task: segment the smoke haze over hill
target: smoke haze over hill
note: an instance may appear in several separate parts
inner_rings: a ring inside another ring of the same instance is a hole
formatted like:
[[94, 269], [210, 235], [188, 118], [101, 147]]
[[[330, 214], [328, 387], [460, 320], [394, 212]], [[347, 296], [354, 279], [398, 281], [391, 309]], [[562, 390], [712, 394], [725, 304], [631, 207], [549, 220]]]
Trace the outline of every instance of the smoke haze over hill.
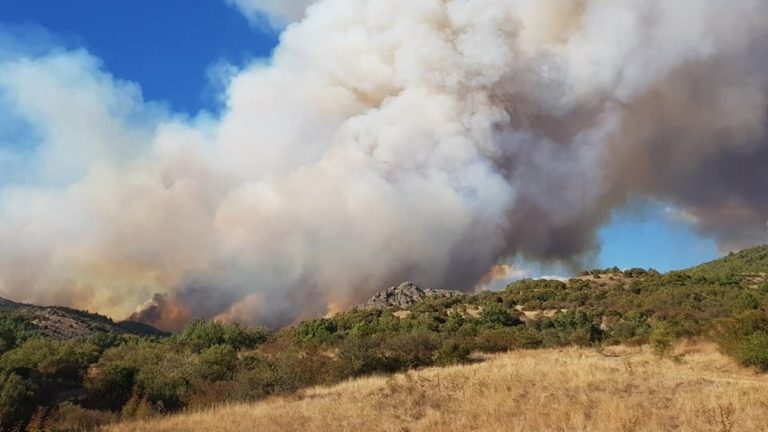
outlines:
[[724, 250], [768, 241], [768, 140], [765, 129], [768, 82], [768, 4], [760, 0], [616, 0], [320, 0], [308, 8], [274, 8], [280, 2], [234, 1], [248, 14], [266, 11], [273, 23], [300, 20], [286, 28], [273, 58], [235, 71], [223, 95], [224, 112], [187, 118], [142, 100], [138, 86], [114, 79], [86, 52], [21, 47], [11, 34], [0, 33], [0, 107], [29, 126], [40, 145], [32, 152], [0, 151], [0, 295], [24, 301], [61, 303], [124, 316], [143, 305], [134, 318], [170, 329], [197, 317], [279, 325], [358, 303], [379, 289], [407, 279], [442, 289], [471, 289], [507, 257], [522, 256], [529, 260], [571, 262], [596, 248], [595, 232], [616, 208], [635, 198], [659, 200], [681, 210], [700, 232], [716, 239]]

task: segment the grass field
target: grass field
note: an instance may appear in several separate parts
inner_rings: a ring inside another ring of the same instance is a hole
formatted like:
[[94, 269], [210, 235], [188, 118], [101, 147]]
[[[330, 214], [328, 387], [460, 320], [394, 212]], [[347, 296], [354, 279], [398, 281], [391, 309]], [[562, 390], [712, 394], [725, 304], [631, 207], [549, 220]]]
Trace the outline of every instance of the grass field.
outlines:
[[333, 387], [308, 389], [290, 397], [276, 398], [253, 404], [224, 406], [211, 410], [112, 426], [108, 431], [119, 432], [146, 431], [358, 431], [362, 432], [385, 431], [397, 432], [436, 431], [704, 431], [722, 432], [765, 431], [768, 411], [768, 377], [737, 366], [710, 344], [687, 342], [677, 346], [672, 355], [662, 360], [655, 357], [649, 348], [614, 347], [603, 350], [572, 348], [515, 352], [489, 357], [485, 361], [458, 367], [428, 369], [389, 377], [376, 377], [350, 381]]

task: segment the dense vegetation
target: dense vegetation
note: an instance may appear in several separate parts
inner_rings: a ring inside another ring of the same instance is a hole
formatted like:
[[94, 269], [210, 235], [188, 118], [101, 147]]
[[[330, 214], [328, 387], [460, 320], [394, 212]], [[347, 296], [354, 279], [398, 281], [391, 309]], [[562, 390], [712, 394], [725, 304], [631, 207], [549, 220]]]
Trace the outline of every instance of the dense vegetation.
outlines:
[[720, 341], [723, 350], [745, 365], [768, 369], [768, 247], [752, 249], [690, 270], [661, 274], [652, 270], [634, 269], [622, 272], [618, 269], [594, 270], [567, 283], [549, 280], [524, 280], [511, 284], [503, 291], [448, 298], [432, 296], [405, 311], [356, 309], [328, 318], [313, 320], [275, 332], [209, 322], [193, 322], [177, 335], [164, 338], [102, 333], [79, 339], [59, 340], [41, 335], [17, 311], [0, 309], [0, 430], [78, 430], [125, 418], [138, 418], [189, 408], [197, 408], [227, 401], [248, 401], [368, 374], [385, 373], [431, 365], [444, 365], [467, 362], [472, 352], [494, 352], [522, 348], [539, 348], [572, 345], [630, 344], [651, 343], [662, 356], [675, 337], [708, 336]]

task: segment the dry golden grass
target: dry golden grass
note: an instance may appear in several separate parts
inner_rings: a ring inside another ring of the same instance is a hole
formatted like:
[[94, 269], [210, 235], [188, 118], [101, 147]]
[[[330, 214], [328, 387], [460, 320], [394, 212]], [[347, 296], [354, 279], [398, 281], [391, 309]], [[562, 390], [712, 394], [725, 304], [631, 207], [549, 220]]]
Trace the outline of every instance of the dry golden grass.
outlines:
[[202, 412], [115, 426], [108, 430], [116, 432], [143, 431], [412, 431], [668, 431], [725, 432], [764, 431], [768, 429], [768, 377], [738, 367], [709, 344], [684, 343], [675, 349], [676, 359], [658, 360], [645, 348], [610, 347], [601, 353], [594, 350], [574, 348], [516, 352], [492, 357], [485, 362], [459, 367], [429, 369], [388, 378], [380, 377], [351, 381], [333, 387], [308, 389], [293, 397], [277, 398], [259, 403], [227, 406]]

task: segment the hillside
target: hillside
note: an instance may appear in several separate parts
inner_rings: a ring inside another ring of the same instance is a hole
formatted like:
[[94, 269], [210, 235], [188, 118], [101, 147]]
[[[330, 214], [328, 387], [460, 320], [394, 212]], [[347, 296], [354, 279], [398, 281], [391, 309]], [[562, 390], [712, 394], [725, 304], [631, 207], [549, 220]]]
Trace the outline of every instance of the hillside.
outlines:
[[694, 267], [687, 271], [699, 275], [712, 276], [726, 274], [752, 274], [765, 276], [768, 272], [768, 245], [767, 245], [744, 250], [736, 253], [732, 253], [727, 256], [717, 260]]
[[425, 370], [388, 377], [368, 378], [346, 382], [336, 386], [312, 388], [288, 397], [275, 398], [261, 403], [235, 405], [162, 419], [119, 425], [106, 429], [111, 432], [234, 431], [250, 430], [269, 431], [357, 431], [361, 432], [434, 431], [642, 431], [764, 431], [764, 409], [768, 404], [768, 378], [737, 367], [709, 344], [682, 344], [676, 351], [675, 360], [658, 360], [645, 348], [609, 348], [603, 351], [574, 348], [522, 351], [494, 356], [488, 361], [470, 365]]
[[[280, 396], [291, 398], [311, 387], [332, 385], [367, 376], [393, 374], [418, 369], [469, 364], [473, 358], [517, 350], [542, 350], [538, 360], [556, 369], [562, 366], [556, 356], [574, 352], [589, 358], [591, 351], [558, 350], [568, 347], [602, 348], [650, 344], [659, 355], [664, 357], [673, 341], [693, 338], [711, 341], [739, 364], [768, 372], [768, 271], [763, 248], [752, 249], [691, 269], [661, 274], [649, 268], [591, 270], [567, 281], [526, 279], [509, 284], [504, 290], [461, 295], [420, 288], [410, 282], [386, 289], [367, 304], [332, 316], [305, 321], [279, 330], [243, 327], [224, 323], [195, 321], [174, 337], [160, 338], [125, 335], [125, 325], [91, 314], [60, 308], [43, 308], [6, 302], [0, 317], [0, 387], [7, 389], [0, 399], [0, 430], [44, 429], [87, 430], [105, 424], [193, 410], [202, 410], [225, 403], [247, 403]], [[673, 403], [668, 397], [709, 382], [707, 378], [697, 384], [682, 383], [683, 388], [642, 389], [653, 403]], [[626, 392], [642, 383], [616, 381], [632, 371], [618, 368], [598, 390]], [[585, 405], [569, 406], [575, 419], [602, 408], [573, 392]], [[551, 387], [535, 400], [547, 406], [559, 396], [554, 375]], [[425, 393], [420, 400], [427, 407], [442, 400]], [[714, 366], [726, 360], [709, 352]], [[468, 412], [467, 417], [477, 423], [479, 413]], [[691, 372], [708, 378], [707, 371], [702, 368]], [[544, 369], [531, 371], [532, 375], [548, 373]], [[562, 405], [563, 417], [569, 407]], [[528, 351], [523, 356], [539, 356]], [[518, 388], [510, 382], [509, 391]]]
[[87, 337], [94, 334], [103, 333], [130, 334], [140, 336], [167, 336], [168, 333], [144, 324], [128, 321], [116, 322], [105, 316], [65, 307], [47, 307], [17, 303], [0, 297], [0, 318], [7, 320], [12, 319], [17, 321], [28, 331], [58, 339], [67, 339]]

